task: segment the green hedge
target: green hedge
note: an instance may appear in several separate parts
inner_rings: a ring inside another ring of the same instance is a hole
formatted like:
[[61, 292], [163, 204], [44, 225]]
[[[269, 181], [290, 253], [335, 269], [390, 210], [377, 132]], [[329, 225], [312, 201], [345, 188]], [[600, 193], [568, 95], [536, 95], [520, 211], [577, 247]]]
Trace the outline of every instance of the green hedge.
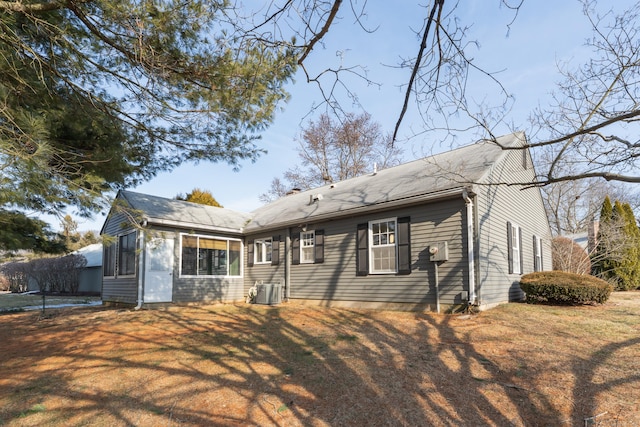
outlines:
[[607, 301], [613, 289], [612, 285], [605, 281], [589, 275], [581, 275], [559, 271], [551, 271], [531, 273], [522, 276], [520, 283], [520, 287], [526, 294], [526, 299], [527, 303], [548, 302], [570, 304], [579, 304], [602, 303]]

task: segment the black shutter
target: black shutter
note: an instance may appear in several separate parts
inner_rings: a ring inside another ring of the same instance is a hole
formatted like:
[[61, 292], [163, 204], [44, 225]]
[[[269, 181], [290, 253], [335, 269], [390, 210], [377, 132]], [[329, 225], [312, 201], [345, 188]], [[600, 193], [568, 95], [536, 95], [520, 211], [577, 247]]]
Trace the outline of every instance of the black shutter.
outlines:
[[254, 264], [254, 241], [252, 240], [247, 242], [247, 263], [248, 267], [252, 267]]
[[411, 247], [410, 242], [411, 238], [410, 233], [410, 217], [405, 217], [401, 218], [398, 218], [397, 222], [398, 242], [398, 274], [406, 275], [411, 273]]
[[538, 271], [544, 271], [544, 266], [543, 249], [543, 245], [542, 238], [538, 238], [538, 243], [540, 247], [540, 270]]
[[356, 272], [358, 276], [364, 276], [368, 275], [369, 266], [368, 265], [368, 223], [357, 224], [357, 249], [356, 256], [357, 272]]
[[513, 263], [514, 263], [513, 259], [512, 244], [512, 224], [508, 220], [507, 225], [507, 231], [508, 247], [507, 245], [508, 253], [508, 274], [512, 274], [514, 270], [513, 267]]
[[272, 252], [271, 265], [279, 265], [279, 259], [280, 239], [280, 235], [277, 235], [272, 237]]
[[324, 230], [315, 230], [314, 255], [314, 263], [324, 263]]
[[300, 264], [300, 233], [296, 232], [293, 236], [292, 243], [292, 265], [296, 265]]

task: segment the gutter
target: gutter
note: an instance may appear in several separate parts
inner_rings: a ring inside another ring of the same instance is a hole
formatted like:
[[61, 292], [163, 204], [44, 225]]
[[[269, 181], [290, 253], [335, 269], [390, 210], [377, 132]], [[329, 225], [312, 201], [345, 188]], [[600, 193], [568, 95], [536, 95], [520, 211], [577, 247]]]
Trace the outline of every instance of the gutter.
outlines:
[[288, 227], [287, 234], [285, 240], [285, 266], [284, 287], [285, 285], [284, 294], [284, 299], [287, 303], [290, 299], [291, 275], [291, 258], [290, 254], [292, 249], [292, 245], [291, 238], [292, 229]]
[[467, 254], [468, 260], [469, 282], [469, 297], [468, 301], [469, 305], [473, 305], [477, 303], [475, 278], [476, 274], [475, 269], [475, 247], [474, 228], [475, 224], [474, 205], [472, 198], [469, 195], [470, 190], [466, 188], [462, 191], [462, 196], [465, 201], [467, 225], [467, 242], [468, 250]]
[[209, 231], [214, 231], [232, 234], [243, 234], [243, 228], [236, 228], [213, 226], [207, 226], [202, 224], [186, 222], [172, 220], [153, 218], [149, 218], [144, 221], [148, 221], [149, 224], [169, 226], [177, 227], [182, 228], [190, 228], [198, 230]]

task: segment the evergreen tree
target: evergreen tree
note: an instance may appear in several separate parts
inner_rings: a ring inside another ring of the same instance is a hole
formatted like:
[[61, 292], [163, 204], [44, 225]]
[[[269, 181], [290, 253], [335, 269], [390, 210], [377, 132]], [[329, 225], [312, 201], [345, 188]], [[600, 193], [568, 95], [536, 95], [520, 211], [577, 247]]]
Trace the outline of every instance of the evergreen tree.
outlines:
[[635, 216], [629, 204], [617, 201], [612, 205], [608, 196], [604, 201], [601, 211], [597, 245], [592, 258], [592, 274], [611, 282], [617, 290], [626, 290], [638, 288], [640, 284], [640, 230], [636, 222]]
[[0, 1], [0, 208], [57, 213], [65, 206], [75, 206], [81, 214], [89, 215], [105, 204], [104, 193], [131, 186], [188, 161], [223, 161], [236, 164], [243, 159], [254, 159], [264, 151], [256, 144], [258, 133], [271, 123], [279, 104], [288, 97], [284, 87], [296, 70], [297, 49], [291, 44], [274, 44], [258, 38], [239, 37], [233, 30], [232, 17], [236, 8], [233, 2], [183, 1], [86, 0], [82, 1]]
[[633, 211], [628, 203], [624, 203], [619, 205], [620, 215], [623, 219], [623, 233], [626, 243], [624, 246], [624, 254], [617, 269], [616, 274], [619, 279], [618, 286], [620, 290], [630, 290], [640, 287], [640, 232]]
[[43, 221], [29, 217], [22, 212], [0, 209], [0, 250], [9, 251], [15, 251], [23, 249], [30, 250], [40, 253], [61, 253], [67, 250], [63, 236], [52, 231], [49, 226]]
[[610, 259], [607, 256], [608, 245], [610, 230], [613, 219], [613, 207], [609, 196], [606, 196], [603, 202], [599, 219], [599, 229], [597, 237], [597, 245], [593, 254], [592, 255], [592, 274], [605, 280], [609, 279], [613, 266]]

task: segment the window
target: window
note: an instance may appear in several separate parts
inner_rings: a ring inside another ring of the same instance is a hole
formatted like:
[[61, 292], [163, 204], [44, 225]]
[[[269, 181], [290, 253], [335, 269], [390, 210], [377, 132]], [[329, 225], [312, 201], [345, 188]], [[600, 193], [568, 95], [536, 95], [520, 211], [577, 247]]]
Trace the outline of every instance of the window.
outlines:
[[522, 229], [517, 225], [509, 221], [507, 224], [508, 255], [509, 273], [512, 274], [522, 274], [523, 269], [522, 244]]
[[300, 263], [313, 263], [315, 260], [314, 252], [315, 244], [315, 231], [305, 231], [300, 233]]
[[533, 238], [533, 243], [534, 265], [534, 272], [543, 271], [542, 245], [542, 238], [538, 236], [534, 235]]
[[186, 276], [240, 276], [240, 260], [241, 246], [239, 241], [201, 236], [182, 235], [181, 260], [181, 275]]
[[371, 267], [371, 273], [396, 273], [396, 223], [395, 219], [369, 222], [369, 229], [371, 245], [370, 249]]
[[255, 240], [254, 244], [255, 246], [255, 264], [267, 263], [271, 263], [272, 259], [272, 252], [273, 246], [271, 238], [265, 239]]
[[241, 245], [240, 241], [230, 240], [228, 241], [229, 249], [229, 265], [228, 276], [241, 276]]
[[281, 235], [276, 235], [269, 238], [263, 238], [255, 240], [249, 240], [247, 243], [247, 266], [252, 267], [256, 264], [265, 264], [278, 265], [280, 260], [280, 255], [279, 255]]
[[119, 237], [118, 254], [118, 275], [135, 275], [136, 247], [136, 232], [132, 232], [130, 233]]
[[115, 277], [116, 257], [116, 244], [115, 242], [103, 247], [104, 254], [103, 257], [103, 276], [108, 277]]
[[385, 274], [389, 273], [406, 274], [411, 274], [410, 221], [410, 217], [385, 219], [357, 225], [357, 254], [356, 259], [357, 275], [362, 276], [370, 274]]
[[324, 263], [324, 230], [306, 230], [299, 233], [293, 233], [292, 244], [292, 264], [295, 265], [301, 264]]

